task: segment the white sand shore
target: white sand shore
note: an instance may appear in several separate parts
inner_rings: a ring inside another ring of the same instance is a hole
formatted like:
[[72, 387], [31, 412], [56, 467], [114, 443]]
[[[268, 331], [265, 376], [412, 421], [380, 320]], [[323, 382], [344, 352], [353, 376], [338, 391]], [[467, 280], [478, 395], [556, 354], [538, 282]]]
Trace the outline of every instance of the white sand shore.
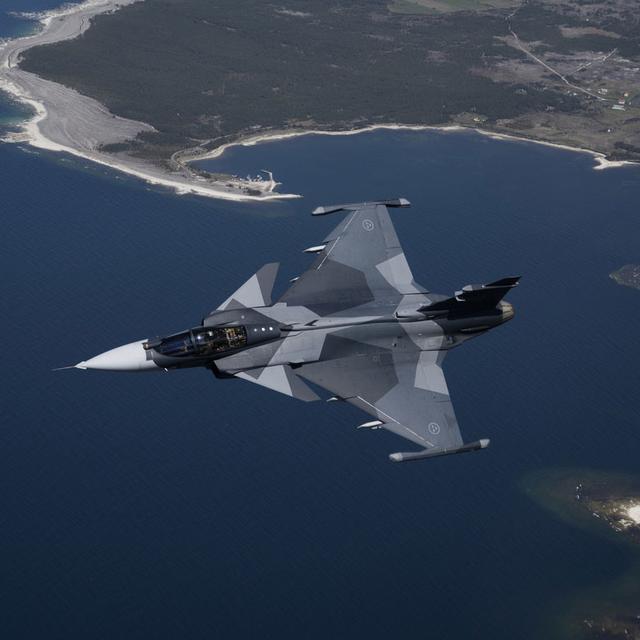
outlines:
[[210, 152], [191, 157], [187, 161], [196, 161], [218, 158], [228, 149], [235, 146], [254, 146], [254, 145], [309, 135], [336, 136], [355, 135], [378, 130], [434, 131], [455, 132], [467, 132], [471, 131], [498, 140], [506, 140], [525, 143], [537, 144], [578, 153], [585, 153], [591, 155], [596, 163], [593, 170], [599, 170], [639, 164], [631, 161], [613, 161], [607, 160], [604, 154], [592, 150], [518, 136], [490, 131], [480, 128], [457, 125], [406, 125], [394, 123], [374, 125], [361, 128], [343, 131], [310, 130], [286, 131], [259, 134], [220, 146]]
[[142, 179], [149, 183], [170, 188], [180, 194], [193, 194], [208, 197], [240, 201], [258, 201], [297, 198], [297, 194], [282, 194], [273, 192], [274, 180], [259, 182], [235, 179], [217, 183], [190, 173], [186, 168], [184, 172], [171, 172], [149, 162], [105, 153], [98, 150], [101, 145], [119, 143], [133, 138], [142, 131], [154, 131], [150, 125], [114, 116], [102, 104], [75, 91], [22, 70], [18, 66], [21, 54], [31, 47], [75, 38], [89, 28], [91, 19], [99, 14], [112, 11], [140, 0], [86, 0], [78, 5], [64, 6], [58, 10], [28, 16], [39, 21], [43, 28], [34, 35], [4, 41], [0, 46], [0, 88], [8, 93], [16, 100], [33, 108], [34, 114], [32, 118], [21, 124], [18, 132], [7, 137], [5, 142], [23, 142], [38, 148], [58, 152], [66, 152]]
[[190, 172], [186, 165], [190, 162], [220, 157], [228, 148], [239, 145], [247, 146], [306, 135], [354, 135], [379, 129], [402, 130], [474, 131], [496, 139], [534, 143], [592, 155], [596, 162], [595, 169], [613, 168], [635, 163], [624, 161], [609, 161], [599, 152], [474, 128], [458, 126], [442, 126], [387, 124], [375, 125], [345, 131], [301, 130], [274, 132], [256, 135], [223, 145], [208, 153], [179, 153], [184, 171], [173, 171], [127, 156], [109, 154], [99, 151], [101, 145], [117, 143], [132, 139], [140, 132], [154, 130], [149, 124], [118, 117], [112, 114], [100, 103], [73, 90], [20, 69], [18, 65], [22, 53], [31, 47], [75, 38], [88, 28], [93, 17], [142, 0], [86, 0], [78, 5], [64, 6], [58, 10], [28, 16], [39, 21], [43, 28], [35, 35], [0, 42], [0, 88], [22, 103], [30, 105], [34, 111], [33, 117], [22, 124], [18, 132], [7, 137], [5, 141], [27, 143], [35, 147], [52, 151], [69, 153], [139, 178], [149, 183], [169, 188], [177, 193], [240, 201], [266, 201], [301, 197], [295, 194], [281, 194], [273, 191], [277, 183], [273, 179], [259, 183], [234, 178], [217, 183]]

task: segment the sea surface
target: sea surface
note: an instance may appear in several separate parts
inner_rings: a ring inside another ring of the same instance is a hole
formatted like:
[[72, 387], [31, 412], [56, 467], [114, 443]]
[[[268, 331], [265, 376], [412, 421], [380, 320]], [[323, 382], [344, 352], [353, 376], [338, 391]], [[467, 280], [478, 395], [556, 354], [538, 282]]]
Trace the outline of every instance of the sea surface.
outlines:
[[[590, 156], [526, 143], [496, 141], [473, 133], [378, 132], [348, 137], [311, 136], [232, 150], [207, 167], [245, 175], [266, 167], [302, 200], [275, 204], [236, 204], [176, 195], [68, 156], [0, 144], [1, 189], [0, 280], [3, 374], [0, 389], [0, 595], [3, 637], [40, 639], [187, 638], [427, 638], [466, 639], [563, 638], [563, 613], [584, 594], [615, 579], [630, 563], [629, 551], [551, 517], [524, 495], [518, 486], [524, 474], [543, 467], [571, 466], [636, 472], [640, 452], [638, 390], [640, 292], [616, 285], [607, 275], [625, 263], [640, 261], [640, 168], [594, 171]], [[206, 371], [134, 374], [50, 370], [79, 361], [120, 344], [193, 326], [266, 262], [282, 261], [280, 291], [311, 262], [301, 250], [322, 240], [340, 216], [310, 217], [316, 205], [397, 196], [409, 198], [412, 208], [391, 213], [416, 279], [434, 291], [449, 293], [469, 283], [522, 274], [522, 284], [508, 297], [517, 310], [515, 320], [450, 354], [444, 366], [465, 439], [492, 438], [487, 451], [413, 464], [392, 465], [386, 455], [411, 446], [388, 433], [355, 431], [365, 416], [350, 406], [301, 403], [242, 381], [219, 381]]]
[[54, 10], [62, 6], [69, 6], [78, 4], [80, 0], [74, 0], [62, 3], [58, 0], [3, 0], [0, 10], [0, 38], [13, 38], [31, 34], [39, 28], [37, 21], [26, 19], [25, 14], [31, 14]]

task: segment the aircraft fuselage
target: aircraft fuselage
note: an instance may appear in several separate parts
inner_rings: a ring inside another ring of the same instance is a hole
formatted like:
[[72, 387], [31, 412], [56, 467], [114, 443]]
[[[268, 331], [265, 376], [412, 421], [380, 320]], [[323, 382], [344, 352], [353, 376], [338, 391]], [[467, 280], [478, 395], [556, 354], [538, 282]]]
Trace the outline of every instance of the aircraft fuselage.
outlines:
[[[401, 352], [406, 341], [410, 341], [422, 351], [448, 350], [511, 319], [514, 314], [512, 305], [503, 301], [496, 309], [477, 315], [455, 316], [441, 315], [427, 320], [423, 312], [399, 317], [395, 314], [348, 317], [318, 318], [302, 324], [284, 324], [270, 317], [270, 311], [276, 307], [215, 312], [204, 320], [201, 326], [162, 338], [146, 339], [124, 345], [98, 355], [77, 365], [81, 369], [132, 371], [156, 371], [195, 367], [208, 367], [221, 377], [231, 377], [237, 372], [247, 369], [286, 364], [296, 367], [327, 358], [323, 350], [328, 334], [343, 339], [340, 357], [356, 356], [361, 344], [380, 349], [381, 355], [388, 351]], [[299, 316], [294, 307], [292, 315]]]

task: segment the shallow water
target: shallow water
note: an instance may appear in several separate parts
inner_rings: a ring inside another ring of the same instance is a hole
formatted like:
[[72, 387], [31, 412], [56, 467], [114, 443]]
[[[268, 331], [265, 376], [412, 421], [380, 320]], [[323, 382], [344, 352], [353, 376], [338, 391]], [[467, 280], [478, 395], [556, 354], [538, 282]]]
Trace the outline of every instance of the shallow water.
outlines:
[[[12, 38], [27, 35], [38, 29], [38, 22], [24, 18], [21, 14], [37, 13], [52, 10], [60, 7], [62, 3], [58, 0], [3, 0], [0, 10], [0, 38]], [[64, 5], [71, 5], [79, 3], [75, 1], [73, 2], [65, 2]]]
[[[524, 473], [541, 467], [574, 466], [637, 470], [639, 292], [613, 284], [607, 275], [622, 264], [640, 260], [640, 170], [636, 167], [596, 172], [588, 155], [458, 133], [386, 132], [341, 138], [311, 137], [232, 150], [207, 166], [244, 175], [266, 167], [304, 200], [273, 204], [232, 204], [175, 195], [64, 155], [27, 153], [17, 146], [0, 146], [4, 226], [0, 253], [4, 375], [0, 416], [0, 507], [3, 625], [7, 638], [348, 637], [536, 638], [580, 591], [616, 577], [629, 562], [627, 551], [552, 518], [524, 496], [518, 485]], [[410, 465], [391, 465], [386, 455], [407, 445], [386, 432], [355, 433], [362, 415], [352, 407], [300, 403], [241, 381], [219, 381], [203, 370], [143, 375], [51, 370], [126, 342], [194, 325], [265, 262], [282, 260], [281, 289], [310, 263], [301, 250], [325, 237], [339, 217], [312, 218], [308, 212], [318, 204], [397, 196], [409, 197], [414, 207], [392, 213], [417, 281], [446, 294], [465, 284], [522, 274], [522, 284], [509, 298], [517, 310], [514, 321], [451, 354], [444, 365], [465, 439], [492, 438], [488, 451]]]
[[[22, 14], [38, 13], [55, 9], [61, 6], [60, 0], [3, 0], [0, 9], [0, 44], [3, 39], [15, 38], [32, 34], [40, 28], [38, 21], [26, 18]], [[30, 113], [30, 107], [18, 104], [3, 93], [0, 94], [0, 130], [13, 127]], [[65, 5], [74, 5], [78, 2], [66, 2]]]

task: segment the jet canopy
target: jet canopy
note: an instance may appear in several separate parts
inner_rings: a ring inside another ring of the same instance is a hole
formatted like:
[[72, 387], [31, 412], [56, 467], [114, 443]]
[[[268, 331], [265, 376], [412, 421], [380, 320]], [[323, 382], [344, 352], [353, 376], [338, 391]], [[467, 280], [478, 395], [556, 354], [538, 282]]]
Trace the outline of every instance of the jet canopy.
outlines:
[[232, 326], [228, 327], [200, 327], [154, 341], [149, 341], [144, 345], [146, 349], [152, 348], [159, 353], [168, 357], [203, 357], [212, 356], [227, 351], [243, 347], [247, 345], [247, 332], [245, 326]]

